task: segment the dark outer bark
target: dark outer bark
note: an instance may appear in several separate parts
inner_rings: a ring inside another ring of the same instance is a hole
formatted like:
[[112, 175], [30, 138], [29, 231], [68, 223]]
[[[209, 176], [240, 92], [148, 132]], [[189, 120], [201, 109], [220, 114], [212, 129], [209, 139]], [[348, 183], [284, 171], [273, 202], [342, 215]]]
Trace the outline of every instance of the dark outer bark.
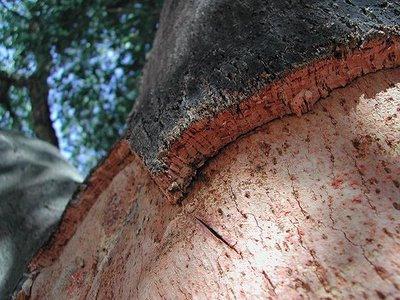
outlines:
[[[200, 120], [211, 117], [228, 108], [235, 110], [241, 102], [291, 72], [318, 60], [333, 58], [339, 59], [347, 53], [360, 49], [367, 40], [372, 40], [378, 36], [384, 39], [399, 35], [399, 9], [396, 1], [326, 1], [265, 1], [257, 0], [235, 1], [226, 0], [214, 1], [166, 1], [162, 13], [160, 26], [150, 60], [146, 68], [140, 97], [132, 112], [127, 131], [127, 136], [134, 151], [140, 155], [153, 173], [167, 173], [171, 163], [166, 158], [171, 147], [191, 125]], [[187, 166], [195, 170], [210, 154]]]

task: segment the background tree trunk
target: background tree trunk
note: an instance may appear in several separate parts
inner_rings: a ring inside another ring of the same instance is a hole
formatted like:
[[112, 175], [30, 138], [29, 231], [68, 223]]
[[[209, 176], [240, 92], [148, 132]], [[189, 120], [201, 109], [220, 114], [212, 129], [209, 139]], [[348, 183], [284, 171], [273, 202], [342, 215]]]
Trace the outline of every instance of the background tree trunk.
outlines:
[[59, 147], [57, 136], [51, 120], [51, 115], [49, 103], [49, 89], [47, 81], [50, 75], [51, 57], [50, 55], [43, 55], [43, 53], [37, 53], [37, 69], [34, 74], [27, 78], [15, 77], [4, 72], [0, 71], [0, 104], [9, 112], [12, 119], [17, 125], [17, 127], [20, 127], [20, 121], [10, 100], [9, 95], [9, 90], [11, 86], [22, 88], [26, 87], [28, 89], [31, 105], [31, 115], [33, 131], [38, 138], [47, 142], [57, 147]]
[[48, 99], [49, 91], [47, 80], [49, 73], [38, 73], [31, 76], [29, 80], [29, 87], [28, 85], [30, 99], [32, 107], [32, 113], [31, 111], [33, 127], [35, 133], [38, 138], [48, 142], [58, 148], [59, 146], [58, 141], [50, 116], [51, 116], [50, 111]]

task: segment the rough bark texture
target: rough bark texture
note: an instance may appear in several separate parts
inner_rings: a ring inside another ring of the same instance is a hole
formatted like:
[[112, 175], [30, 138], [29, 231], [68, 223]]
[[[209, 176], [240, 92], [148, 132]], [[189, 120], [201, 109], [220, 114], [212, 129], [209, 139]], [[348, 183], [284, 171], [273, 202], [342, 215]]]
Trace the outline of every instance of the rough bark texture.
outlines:
[[58, 257], [53, 261], [42, 265], [32, 287], [32, 298], [91, 299], [216, 298], [270, 298], [290, 299], [302, 296], [318, 298], [395, 298], [400, 292], [400, 263], [399, 192], [400, 162], [399, 157], [400, 69], [365, 76], [345, 88], [334, 91], [330, 97], [319, 102], [311, 113], [299, 117], [293, 116], [274, 121], [243, 137], [227, 147], [207, 164], [199, 175], [190, 193], [179, 206], [166, 204], [163, 194], [138, 160], [133, 160], [118, 173], [100, 195]]
[[60, 218], [71, 196], [81, 180], [79, 173], [63, 159], [56, 149], [48, 144], [38, 140], [26, 138], [16, 133], [0, 130], [0, 299], [8, 299], [20, 279], [26, 271], [26, 266], [30, 259], [47, 240]]
[[225, 145], [254, 128], [282, 115], [307, 112], [316, 101], [328, 95], [331, 90], [345, 85], [359, 76], [381, 69], [400, 66], [399, 28], [399, 10], [397, 1], [340, 0], [336, 1], [265, 1], [257, 0], [235, 1], [226, 0], [212, 1], [183, 1], [166, 1], [161, 18], [161, 26], [156, 38], [152, 55], [146, 69], [140, 98], [132, 113], [127, 136], [133, 148], [144, 160], [159, 185], [172, 201], [179, 199], [186, 190], [198, 167]]

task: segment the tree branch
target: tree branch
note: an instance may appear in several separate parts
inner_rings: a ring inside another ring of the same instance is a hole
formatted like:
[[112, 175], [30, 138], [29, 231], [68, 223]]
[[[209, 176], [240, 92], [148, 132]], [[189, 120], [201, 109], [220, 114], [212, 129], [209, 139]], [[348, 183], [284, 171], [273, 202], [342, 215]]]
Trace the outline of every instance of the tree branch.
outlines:
[[0, 81], [4, 82], [11, 85], [19, 87], [23, 87], [27, 86], [28, 83], [28, 79], [21, 77], [19, 77], [13, 76], [4, 71], [0, 70]]

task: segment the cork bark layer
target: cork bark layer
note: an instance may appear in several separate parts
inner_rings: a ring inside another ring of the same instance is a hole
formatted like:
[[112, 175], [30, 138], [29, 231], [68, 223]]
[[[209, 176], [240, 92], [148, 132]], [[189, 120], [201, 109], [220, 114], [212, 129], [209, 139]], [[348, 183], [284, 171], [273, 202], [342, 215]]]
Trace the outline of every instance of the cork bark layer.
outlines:
[[165, 197], [144, 166], [136, 160], [129, 162], [114, 176], [107, 188], [99, 195], [71, 238], [54, 261], [40, 268], [31, 288], [31, 299], [53, 298], [62, 299], [117, 299], [257, 298], [290, 299], [302, 297], [321, 298], [395, 298], [400, 292], [399, 254], [400, 240], [399, 216], [400, 170], [399, 150], [400, 142], [400, 68], [365, 76], [355, 81], [347, 87], [333, 91], [329, 97], [317, 103], [312, 111], [299, 117], [291, 116], [273, 121], [244, 136], [226, 147], [203, 167], [187, 197], [178, 206], [165, 203]]

